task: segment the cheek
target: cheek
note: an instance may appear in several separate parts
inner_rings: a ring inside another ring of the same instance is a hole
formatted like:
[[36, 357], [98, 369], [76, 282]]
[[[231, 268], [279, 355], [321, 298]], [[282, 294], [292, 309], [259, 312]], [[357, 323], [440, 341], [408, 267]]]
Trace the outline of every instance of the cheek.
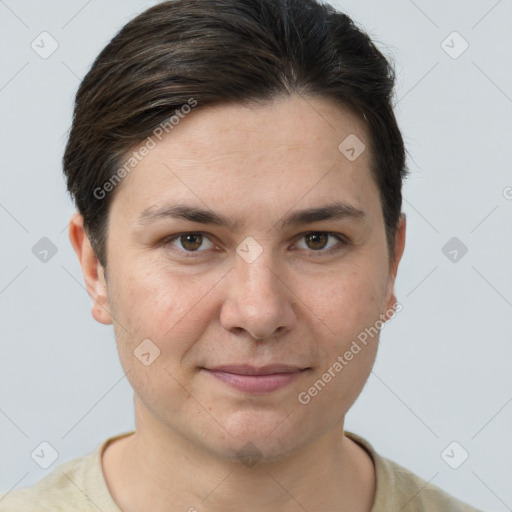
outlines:
[[318, 319], [318, 327], [325, 338], [331, 340], [329, 345], [330, 349], [341, 349], [342, 345], [358, 335], [363, 330], [376, 322], [380, 316], [385, 297], [387, 276], [381, 266], [366, 264], [362, 264], [340, 269], [339, 273], [330, 275], [314, 288], [310, 287], [302, 292], [304, 301], [313, 318]]
[[[118, 277], [111, 291], [112, 309], [116, 319], [114, 326], [117, 345], [120, 361], [130, 383], [136, 394], [155, 417], [165, 418], [161, 414], [174, 415], [179, 413], [181, 408], [191, 397], [185, 390], [190, 385], [180, 368], [181, 362], [201, 334], [203, 327], [198, 324], [195, 318], [207, 318], [202, 314], [201, 297], [207, 293], [208, 283], [198, 285], [169, 275], [161, 270], [147, 268], [142, 271], [119, 269]], [[129, 280], [122, 276], [130, 275]], [[145, 359], [144, 354], [150, 354]], [[138, 347], [145, 347], [143, 351]]]
[[[212, 320], [211, 299], [215, 285], [223, 275], [217, 272], [200, 275], [186, 275], [167, 269], [163, 269], [160, 265], [150, 264], [141, 269], [120, 269], [108, 297], [112, 312], [119, 324], [119, 340], [120, 350], [131, 351], [144, 339], [149, 338], [159, 347], [163, 356], [168, 356], [179, 363], [182, 357], [198, 338]], [[126, 274], [131, 279], [125, 279]]]
[[301, 404], [308, 404], [308, 413], [315, 411], [323, 415], [328, 411], [325, 421], [335, 422], [348, 411], [362, 390], [368, 378], [374, 363], [378, 347], [379, 331], [374, 327], [379, 322], [385, 287], [384, 281], [378, 272], [372, 274], [365, 266], [365, 272], [361, 269], [345, 275], [334, 283], [325, 286], [323, 294], [319, 291], [309, 296], [308, 303], [316, 305], [311, 318], [318, 318], [313, 333], [318, 348], [319, 364], [316, 371], [302, 389], [302, 400], [298, 397]]

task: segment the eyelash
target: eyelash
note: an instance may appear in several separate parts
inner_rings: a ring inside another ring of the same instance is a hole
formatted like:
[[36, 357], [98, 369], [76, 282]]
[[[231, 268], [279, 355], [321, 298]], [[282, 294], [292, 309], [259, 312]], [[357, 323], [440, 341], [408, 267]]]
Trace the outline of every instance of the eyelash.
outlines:
[[[324, 231], [309, 231], [301, 234], [299, 240], [301, 240], [307, 236], [313, 234], [325, 234], [335, 238], [341, 243], [339, 243], [330, 249], [326, 250], [309, 250], [311, 257], [317, 257], [327, 255], [331, 255], [338, 252], [343, 249], [350, 243], [343, 235], [336, 233]], [[188, 258], [195, 258], [200, 257], [200, 254], [208, 250], [198, 251], [188, 251], [177, 248], [171, 244], [176, 240], [185, 235], [200, 235], [208, 239], [211, 243], [215, 243], [209, 238], [207, 233], [196, 231], [184, 232], [169, 236], [162, 241], [162, 245], [166, 247], [172, 247], [171, 250], [176, 251]]]

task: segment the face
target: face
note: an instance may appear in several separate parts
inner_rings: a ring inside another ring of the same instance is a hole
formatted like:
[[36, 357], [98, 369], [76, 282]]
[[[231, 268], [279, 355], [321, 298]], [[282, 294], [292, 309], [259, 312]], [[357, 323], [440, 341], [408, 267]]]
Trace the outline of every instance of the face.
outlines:
[[378, 335], [368, 337], [364, 345], [358, 337], [368, 328], [380, 324], [395, 302], [393, 284], [402, 249], [405, 226], [402, 222], [397, 235], [397, 261], [393, 264], [388, 255], [379, 192], [370, 172], [368, 149], [354, 159], [347, 158], [338, 147], [351, 133], [369, 147], [363, 123], [348, 111], [324, 99], [293, 96], [265, 106], [224, 105], [191, 111], [121, 182], [111, 205], [107, 244], [108, 282], [101, 288], [102, 275], [97, 276], [95, 318], [104, 323], [113, 322], [121, 361], [135, 392], [138, 425], [152, 425], [220, 458], [231, 459], [249, 441], [268, 459], [280, 458], [303, 448], [339, 426], [367, 380], [376, 355]]

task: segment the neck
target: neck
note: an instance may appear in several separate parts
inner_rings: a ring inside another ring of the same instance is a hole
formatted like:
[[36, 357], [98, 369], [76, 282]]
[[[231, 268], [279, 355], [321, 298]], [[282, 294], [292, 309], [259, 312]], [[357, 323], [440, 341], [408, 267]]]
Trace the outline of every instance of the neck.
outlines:
[[108, 486], [115, 501], [124, 512], [151, 510], [155, 512], [195, 511], [222, 512], [229, 510], [243, 510], [247, 512], [295, 512], [307, 510], [330, 510], [358, 512], [371, 512], [375, 490], [375, 478], [372, 460], [361, 447], [343, 435], [343, 425], [338, 425], [304, 448], [279, 460], [259, 459], [254, 465], [246, 459], [238, 460], [220, 458], [178, 435], [153, 419], [138, 420], [136, 433], [120, 440], [104, 453], [103, 467]]

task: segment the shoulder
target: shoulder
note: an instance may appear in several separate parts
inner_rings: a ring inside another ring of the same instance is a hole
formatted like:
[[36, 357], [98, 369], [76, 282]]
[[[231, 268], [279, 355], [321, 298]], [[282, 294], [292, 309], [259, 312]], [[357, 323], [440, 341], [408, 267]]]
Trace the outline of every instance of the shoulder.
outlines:
[[69, 502], [79, 506], [88, 502], [87, 497], [80, 491], [83, 487], [85, 467], [92, 454], [77, 458], [62, 464], [32, 486], [13, 490], [7, 493], [0, 494], [0, 512], [18, 512], [30, 510], [34, 512], [52, 511], [57, 512], [69, 510]]
[[71, 503], [75, 512], [88, 512], [92, 510], [100, 510], [104, 512], [120, 512], [110, 494], [102, 472], [101, 456], [106, 446], [114, 440], [132, 434], [129, 432], [109, 438], [100, 444], [93, 452], [61, 464], [50, 473], [32, 486], [13, 490], [9, 492], [0, 493], [0, 512], [69, 512]]
[[481, 511], [455, 498], [436, 486], [430, 483], [398, 464], [379, 455], [366, 440], [350, 432], [345, 432], [345, 435], [363, 447], [370, 455], [374, 463], [376, 476], [376, 491], [374, 505], [371, 512], [383, 512], [391, 510], [400, 510], [404, 512], [438, 512], [443, 509], [452, 512], [481, 512]]

